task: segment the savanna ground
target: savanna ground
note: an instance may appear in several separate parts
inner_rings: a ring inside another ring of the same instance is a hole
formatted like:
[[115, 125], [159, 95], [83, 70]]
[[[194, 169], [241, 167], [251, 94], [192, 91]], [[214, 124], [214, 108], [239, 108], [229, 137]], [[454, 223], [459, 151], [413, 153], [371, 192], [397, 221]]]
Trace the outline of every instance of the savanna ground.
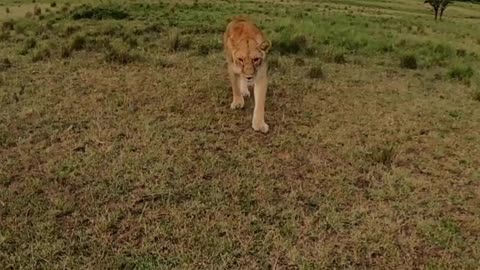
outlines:
[[[73, 6], [63, 2], [35, 2], [5, 0], [0, 8], [0, 255], [0, 269], [445, 269], [478, 269], [480, 258], [480, 40], [480, 5], [456, 3], [446, 10], [444, 21], [435, 23], [431, 11], [420, 1], [256, 1], [208, 1], [171, 3], [159, 1], [80, 1]], [[250, 97], [244, 110], [230, 110], [231, 95], [222, 52], [221, 36], [228, 18], [241, 13], [252, 15], [273, 41], [266, 120], [272, 130], [266, 135], [251, 130], [253, 101]]]

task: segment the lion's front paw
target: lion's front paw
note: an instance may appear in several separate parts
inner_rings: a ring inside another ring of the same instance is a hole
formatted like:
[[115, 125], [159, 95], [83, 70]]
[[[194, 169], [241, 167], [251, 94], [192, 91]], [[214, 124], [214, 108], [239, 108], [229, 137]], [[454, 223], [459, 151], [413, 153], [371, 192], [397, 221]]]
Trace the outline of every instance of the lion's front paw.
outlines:
[[269, 129], [268, 123], [267, 125], [264, 121], [260, 121], [262, 122], [253, 122], [252, 127], [255, 131], [260, 131], [264, 133], [267, 133]]
[[243, 97], [240, 99], [234, 99], [230, 106], [232, 110], [233, 109], [240, 109], [244, 107], [244, 102]]
[[250, 97], [250, 91], [247, 89], [243, 89], [241, 92], [242, 96], [245, 97]]

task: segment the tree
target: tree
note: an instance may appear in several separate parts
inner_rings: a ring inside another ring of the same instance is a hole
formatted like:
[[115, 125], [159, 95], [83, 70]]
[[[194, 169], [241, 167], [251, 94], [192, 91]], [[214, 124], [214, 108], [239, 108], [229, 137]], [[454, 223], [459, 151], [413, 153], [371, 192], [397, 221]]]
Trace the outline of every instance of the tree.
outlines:
[[435, 16], [435, 20], [437, 20], [439, 14], [439, 16], [441, 21], [443, 14], [445, 10], [452, 1], [453, 0], [425, 0], [424, 3], [427, 3], [431, 5], [434, 11]]

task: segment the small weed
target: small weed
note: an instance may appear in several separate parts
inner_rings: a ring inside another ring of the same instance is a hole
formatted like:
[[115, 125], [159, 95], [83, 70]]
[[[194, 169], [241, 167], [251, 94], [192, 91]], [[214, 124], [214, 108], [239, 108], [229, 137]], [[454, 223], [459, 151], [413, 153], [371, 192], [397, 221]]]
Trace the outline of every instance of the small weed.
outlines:
[[400, 62], [400, 66], [401, 68], [412, 69], [417, 69], [418, 65], [417, 64], [417, 60], [415, 55], [409, 54], [401, 57]]
[[469, 66], [453, 66], [448, 72], [448, 74], [449, 78], [460, 81], [468, 81], [474, 74], [474, 70]]
[[48, 8], [46, 8], [45, 11], [46, 13], [50, 13], [52, 11]]
[[57, 4], [56, 2], [52, 2], [50, 5], [50, 7], [54, 8], [55, 6], [56, 8]]
[[40, 7], [36, 5], [35, 5], [33, 10], [33, 14], [36, 16], [40, 16], [42, 13], [42, 11]]
[[7, 58], [6, 57], [0, 60], [0, 71], [3, 71], [8, 69], [12, 67], [12, 65], [11, 61]]
[[309, 72], [309, 77], [312, 79], [323, 79], [324, 77], [324, 75], [322, 67], [320, 64], [316, 64], [318, 65], [312, 67]]
[[10, 10], [7, 6], [5, 9], [6, 14], [9, 14], [10, 12]]

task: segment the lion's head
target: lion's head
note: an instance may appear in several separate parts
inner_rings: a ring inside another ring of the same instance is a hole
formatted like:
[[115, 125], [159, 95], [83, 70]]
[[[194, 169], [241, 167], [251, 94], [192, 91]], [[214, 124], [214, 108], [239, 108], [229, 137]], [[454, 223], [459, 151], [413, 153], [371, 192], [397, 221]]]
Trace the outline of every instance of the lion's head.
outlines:
[[266, 58], [268, 52], [271, 47], [271, 43], [269, 40], [265, 40], [259, 43], [254, 39], [244, 39], [237, 42], [235, 47], [232, 53], [232, 58], [234, 64], [241, 75], [246, 81], [250, 83], [254, 81], [256, 75], [259, 68], [263, 66], [265, 62]]

